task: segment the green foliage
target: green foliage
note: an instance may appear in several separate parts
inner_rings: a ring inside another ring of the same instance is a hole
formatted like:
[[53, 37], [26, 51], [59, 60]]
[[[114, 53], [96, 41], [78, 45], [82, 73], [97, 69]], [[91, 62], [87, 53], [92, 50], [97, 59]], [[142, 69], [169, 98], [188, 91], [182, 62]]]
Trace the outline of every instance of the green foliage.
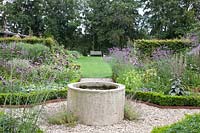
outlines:
[[[26, 92], [30, 92], [30, 91], [55, 88], [59, 89], [61, 85], [62, 86], [66, 86], [70, 82], [74, 82], [79, 80], [80, 76], [79, 69], [80, 67], [73, 63], [74, 58], [70, 56], [65, 54], [65, 49], [60, 46], [54, 45], [50, 48], [42, 44], [38, 44], [20, 43], [22, 42], [14, 43], [11, 42], [10, 44], [2, 43], [0, 45], [0, 79], [0, 92], [21, 92], [19, 91]], [[55, 87], [48, 86], [52, 85]]]
[[131, 65], [127, 64], [119, 63], [109, 62], [112, 68], [112, 77], [115, 82], [119, 76], [120, 77], [122, 75], [124, 75], [122, 74], [132, 70], [133, 67]]
[[11, 133], [16, 131], [15, 127], [17, 126], [17, 120], [7, 115], [3, 112], [0, 112], [0, 132], [4, 132], [8, 133], [9, 131]]
[[23, 58], [27, 57], [25, 58], [36, 60], [35, 58], [42, 57], [40, 58], [44, 58], [48, 55], [46, 54], [49, 54], [50, 49], [46, 46], [42, 44], [36, 44], [32, 45], [23, 43], [19, 43], [15, 44], [18, 45], [15, 47], [19, 47], [19, 50], [26, 52], [22, 55], [26, 57]]
[[39, 44], [37, 43], [42, 44], [43, 44], [49, 47], [51, 47], [55, 45], [56, 45], [55, 39], [54, 41], [53, 39], [49, 37], [50, 38], [44, 38], [30, 37], [20, 38], [10, 37], [6, 37], [4, 38], [0, 38], [0, 43], [7, 43], [20, 42], [34, 44]]
[[146, 56], [148, 57], [152, 55], [153, 51], [155, 51], [157, 48], [162, 47], [167, 47], [167, 49], [175, 51], [173, 52], [175, 53], [180, 52], [186, 50], [186, 49], [191, 47], [192, 45], [191, 46], [191, 41], [189, 40], [184, 40], [175, 39], [171, 40], [135, 40], [134, 43], [134, 47], [140, 51], [144, 58]]
[[137, 71], [133, 69], [133, 70], [130, 71], [122, 74], [121, 76], [120, 74], [116, 81], [119, 83], [123, 84], [127, 87], [125, 88], [129, 90], [133, 90], [135, 91], [141, 88], [143, 84], [142, 83], [142, 78], [141, 74], [137, 72]]
[[0, 93], [0, 105], [28, 105], [32, 104], [32, 105], [41, 103], [46, 101], [47, 100], [59, 99], [66, 98], [67, 96], [67, 89], [55, 89], [53, 90], [45, 90], [37, 91], [33, 91], [29, 93], [20, 92], [16, 93]]
[[155, 38], [160, 38], [158, 39], [165, 38], [175, 38], [180, 37], [184, 35], [189, 31], [191, 30], [193, 26], [192, 25], [197, 21], [196, 17], [198, 13], [197, 11], [200, 7], [196, 4], [200, 2], [197, 0], [181, 0], [183, 1], [177, 0], [170, 0], [166, 1], [160, 0], [140, 0], [144, 3], [141, 4], [145, 6], [143, 7], [146, 9], [144, 14], [145, 18], [145, 23], [148, 28], [151, 29], [150, 34], [152, 36]]
[[5, 133], [9, 133], [24, 132], [40, 133], [44, 133], [43, 132], [38, 126], [33, 123], [33, 121], [27, 120], [23, 122], [20, 121], [20, 119], [14, 117], [8, 114], [3, 113], [5, 112], [0, 112], [0, 132]]
[[67, 110], [61, 110], [63, 111], [59, 111], [52, 115], [50, 115], [47, 117], [48, 123], [52, 124], [61, 125], [63, 124], [69, 126], [75, 126], [77, 124], [78, 118], [71, 113], [66, 111]]
[[151, 133], [180, 133], [178, 132], [183, 133], [196, 133], [200, 132], [200, 114], [195, 114], [193, 115], [186, 115], [186, 117], [180, 121], [178, 122], [167, 126], [159, 127], [154, 128]]
[[22, 34], [28, 35], [41, 36], [45, 36], [49, 37], [53, 36], [59, 43], [65, 45], [66, 47], [69, 46], [75, 42], [77, 38], [75, 37], [77, 33], [78, 33], [77, 28], [80, 24], [78, 8], [78, 5], [76, 0], [53, 0], [55, 1], [49, 0], [33, 0], [35, 1], [29, 0], [16, 0], [12, 2], [7, 2], [6, 7], [4, 11], [6, 16], [7, 22], [7, 26], [8, 30], [18, 33], [18, 32]]
[[[187, 81], [186, 77], [188, 76], [185, 76], [190, 74], [188, 73], [187, 72], [187, 60], [184, 55], [185, 54], [180, 54], [176, 55], [177, 54], [167, 57], [154, 60], [149, 63], [145, 63], [143, 70], [141, 73], [143, 73], [143, 77], [144, 85], [142, 85], [146, 88], [152, 88], [153, 91], [159, 92], [163, 92], [168, 95], [171, 88], [173, 91], [174, 92], [176, 90], [172, 89], [172, 87], [172, 79], [177, 79], [177, 78], [181, 79], [183, 84], [187, 86], [186, 82], [184, 81]], [[152, 75], [147, 82], [147, 71], [151, 71], [149, 72]], [[185, 88], [184, 86], [185, 90], [187, 90], [186, 86]], [[182, 78], [185, 77], [184, 79]]]
[[169, 92], [170, 95], [178, 95], [178, 96], [186, 94], [185, 93], [185, 87], [182, 82], [181, 79], [177, 78], [172, 80], [171, 90]]
[[36, 81], [39, 80], [39, 82], [44, 81], [49, 81], [57, 83], [67, 83], [72, 82], [72, 81], [80, 78], [79, 74], [76, 70], [69, 68], [64, 67], [55, 65], [42, 65], [36, 68], [35, 69], [36, 73], [32, 75], [34, 76], [33, 78], [33, 80], [35, 76], [36, 80], [34, 80], [34, 82], [38, 82]]
[[82, 57], [81, 53], [77, 51], [67, 51], [68, 54], [72, 55], [73, 58], [78, 59]]
[[130, 0], [125, 0], [127, 1], [121, 0], [114, 1], [100, 0], [91, 0], [87, 1], [83, 1], [84, 5], [84, 13], [86, 21], [83, 22], [86, 26], [85, 31], [90, 34], [90, 39], [92, 42], [92, 46], [89, 48], [94, 50], [97, 49], [101, 49], [105, 50], [106, 48], [111, 47], [114, 45], [116, 45], [120, 47], [125, 46], [128, 41], [128, 39], [132, 38], [136, 38], [136, 35], [133, 33], [138, 33], [137, 26], [138, 26], [137, 19], [139, 16], [137, 9], [138, 7], [138, 2]]
[[199, 95], [195, 96], [176, 96], [166, 95], [161, 93], [153, 92], [144, 92], [138, 91], [138, 92], [127, 90], [126, 91], [126, 95], [127, 95], [133, 98], [133, 99], [140, 100], [146, 102], [148, 102], [163, 106], [198, 106], [199, 108], [200, 104], [200, 97]]
[[124, 119], [132, 121], [138, 119], [139, 115], [135, 110], [131, 104], [130, 101], [126, 101], [125, 103], [124, 112]]
[[0, 53], [0, 58], [4, 59], [9, 60], [13, 58], [17, 58], [24, 59], [32, 60], [34, 62], [38, 61], [39, 62], [45, 61], [50, 58], [49, 55], [50, 55], [50, 51], [49, 47], [46, 46], [42, 44], [36, 44], [32, 45], [28, 43], [12, 43], [8, 44], [1, 44]]
[[5, 17], [3, 13], [4, 9], [5, 11], [5, 6], [3, 4], [3, 0], [1, 0], [0, 3], [0, 15], [1, 13], [0, 18], [0, 29], [1, 31], [4, 27]]
[[198, 92], [200, 91], [200, 74], [198, 72], [189, 70], [186, 70], [182, 78], [183, 81], [187, 88], [190, 88], [191, 91]]

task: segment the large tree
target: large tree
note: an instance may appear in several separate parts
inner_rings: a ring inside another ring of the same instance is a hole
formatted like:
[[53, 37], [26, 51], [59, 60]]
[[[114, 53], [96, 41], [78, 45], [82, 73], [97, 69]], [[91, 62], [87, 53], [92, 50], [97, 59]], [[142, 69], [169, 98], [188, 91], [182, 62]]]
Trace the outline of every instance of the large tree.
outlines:
[[44, 12], [43, 8], [44, 6], [45, 0], [15, 0], [11, 3], [7, 2], [6, 7], [6, 14], [8, 14], [7, 21], [9, 29], [10, 30], [14, 32], [18, 32], [24, 34], [32, 34], [37, 36], [41, 35], [44, 31]]
[[14, 0], [13, 2], [9, 3], [6, 4], [6, 14], [8, 14], [7, 21], [7, 26], [9, 30], [14, 32], [18, 32], [22, 34], [31, 34], [35, 36], [53, 36], [59, 43], [64, 45], [68, 47], [73, 44], [73, 40], [75, 40], [75, 36], [77, 28], [80, 24], [78, 19], [79, 13], [77, 8], [78, 2], [77, 4], [77, 0]]
[[72, 46], [74, 42], [73, 40], [75, 40], [78, 38], [75, 38], [77, 28], [80, 24], [78, 8], [78, 5], [77, 0], [46, 0], [46, 10], [45, 25], [46, 23], [45, 30], [45, 35], [48, 36], [54, 36], [55, 39], [60, 40], [58, 41], [68, 47], [72, 47]]
[[149, 24], [149, 27], [151, 35], [157, 38], [173, 38], [180, 37], [184, 35], [191, 29], [193, 24], [196, 22], [195, 15], [195, 10], [194, 6], [198, 0], [166, 0], [168, 1], [160, 0], [142, 0], [143, 3], [144, 1], [145, 7], [145, 15], [148, 19], [147, 24]]
[[137, 34], [137, 28], [138, 24], [137, 19], [139, 15], [137, 10], [138, 6], [137, 2], [134, 0], [88, 0], [85, 4], [87, 8], [85, 8], [83, 16], [85, 20], [84, 23], [86, 27], [85, 30], [86, 34], [90, 34], [93, 46], [92, 48], [95, 49], [100, 49], [115, 45], [118, 46], [124, 46], [128, 40], [129, 39], [136, 38]]
[[3, 0], [0, 0], [0, 31], [3, 30], [4, 30], [5, 26], [4, 28], [5, 22], [5, 13], [4, 15], [5, 5], [3, 4]]

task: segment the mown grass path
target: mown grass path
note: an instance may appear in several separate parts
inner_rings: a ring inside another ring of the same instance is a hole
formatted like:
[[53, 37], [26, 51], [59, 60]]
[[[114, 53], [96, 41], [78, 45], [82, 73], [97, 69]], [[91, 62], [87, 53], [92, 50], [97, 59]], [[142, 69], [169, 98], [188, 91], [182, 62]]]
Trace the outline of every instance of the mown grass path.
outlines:
[[102, 57], [82, 57], [79, 59], [77, 59], [78, 65], [79, 63], [81, 67], [80, 71], [81, 69], [81, 74], [82, 78], [111, 78], [112, 76], [112, 70], [109, 64], [104, 61]]

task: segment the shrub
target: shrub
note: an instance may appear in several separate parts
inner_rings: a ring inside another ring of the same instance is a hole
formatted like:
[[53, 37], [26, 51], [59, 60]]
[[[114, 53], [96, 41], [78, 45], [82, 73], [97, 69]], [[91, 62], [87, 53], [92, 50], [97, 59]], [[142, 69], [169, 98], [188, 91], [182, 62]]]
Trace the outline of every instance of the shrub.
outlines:
[[178, 78], [172, 80], [171, 90], [169, 92], [170, 95], [178, 95], [178, 96], [186, 94], [185, 93], [185, 87], [182, 83], [182, 80]]
[[29, 93], [22, 92], [16, 93], [0, 93], [0, 105], [32, 105], [41, 103], [46, 101], [47, 100], [62, 99], [67, 97], [67, 89], [62, 89], [58, 90], [57, 89], [53, 90], [45, 90], [37, 91], [33, 91]]
[[5, 38], [0, 38], [0, 43], [5, 43], [16, 42], [20, 42], [34, 44], [41, 43], [49, 47], [51, 47], [55, 45], [56, 45], [56, 41], [51, 38], [44, 38], [30, 37], [21, 38], [11, 37], [3, 37]]
[[11, 116], [13, 115], [5, 114], [4, 112], [0, 112], [0, 132], [5, 133], [17, 133], [21, 132], [21, 133], [25, 132], [38, 133], [43, 133], [42, 129], [41, 131], [40, 129], [37, 125], [30, 120], [30, 117], [28, 121], [28, 117], [25, 122], [24, 120], [23, 123], [19, 118], [15, 117]]
[[43, 60], [50, 54], [50, 50], [49, 47], [46, 46], [42, 44], [36, 44], [32, 45], [25, 43], [17, 43], [16, 46], [17, 44], [16, 48], [17, 47], [20, 52], [21, 50], [21, 58], [30, 59], [36, 61]]
[[68, 54], [72, 55], [73, 58], [77, 59], [81, 57], [82, 56], [81, 53], [80, 53], [77, 51], [67, 51]]
[[[153, 61], [145, 66], [144, 69], [146, 70], [142, 73], [144, 73], [144, 79], [145, 77], [146, 71], [150, 69], [151, 70], [152, 68], [155, 72], [154, 73], [155, 76], [151, 77], [149, 81], [150, 82], [144, 82], [145, 84], [144, 86], [146, 87], [153, 88], [154, 91], [159, 92], [163, 92], [166, 94], [168, 94], [170, 90], [171, 86], [171, 81], [172, 79], [176, 79], [178, 78], [182, 80], [183, 77], [186, 70], [186, 59], [183, 54], [179, 54], [181, 55], [175, 55], [167, 57], [166, 58]], [[183, 83], [184, 85], [184, 82]]]
[[61, 125], [63, 124], [69, 126], [75, 126], [77, 124], [78, 118], [71, 113], [66, 111], [67, 110], [61, 110], [63, 111], [59, 111], [52, 115], [52, 114], [47, 117], [48, 123], [52, 124]]
[[137, 56], [135, 56], [134, 49], [130, 48], [124, 48], [122, 49], [114, 47], [115, 48], [110, 48], [109, 51], [109, 55], [108, 57], [104, 57], [104, 60], [108, 62], [111, 65], [113, 73], [113, 78], [116, 82], [116, 78], [123, 74], [124, 73], [133, 69], [133, 67], [136, 67], [140, 65], [140, 63], [137, 58]]
[[126, 87], [126, 89], [133, 90], [137, 90], [141, 88], [143, 84], [142, 83], [142, 78], [141, 74], [140, 74], [135, 70], [134, 69], [132, 70], [121, 75], [120, 74], [116, 81], [119, 83], [124, 84]]
[[130, 102], [131, 101], [126, 101], [124, 109], [124, 119], [132, 121], [138, 119], [139, 115], [138, 114], [133, 107]]
[[32, 60], [34, 62], [36, 61], [41, 62], [45, 60], [47, 60], [47, 56], [49, 59], [50, 51], [49, 47], [46, 46], [42, 44], [36, 44], [32, 45], [27, 43], [11, 43], [9, 44], [0, 44], [0, 58], [4, 59], [9, 60], [13, 58], [17, 58], [24, 59]]
[[192, 45], [191, 46], [191, 41], [187, 40], [183, 40], [176, 39], [172, 40], [135, 40], [134, 43], [135, 48], [139, 50], [140, 51], [140, 55], [144, 55], [142, 57], [148, 56], [148, 57], [152, 55], [153, 51], [155, 51], [157, 48], [162, 47], [166, 47], [170, 50], [173, 50], [175, 53], [183, 51], [186, 49], [191, 47]]
[[200, 131], [200, 114], [195, 114], [193, 115], [187, 115], [185, 118], [178, 122], [170, 125], [168, 126], [161, 127], [157, 127], [152, 130], [152, 133], [199, 133]]
[[7, 62], [5, 68], [6, 66], [7, 71], [11, 71], [13, 73], [14, 72], [19, 74], [19, 73], [27, 71], [32, 68], [31, 64], [30, 64], [29, 60], [21, 59], [13, 58], [15, 59], [10, 60]]
[[[65, 66], [51, 65], [42, 65], [36, 68], [37, 73], [38, 71], [37, 80], [39, 79], [40, 83], [42, 81], [54, 82], [59, 83], [67, 83], [76, 81], [80, 79], [80, 77], [79, 70], [76, 70], [72, 68], [66, 68]], [[35, 82], [37, 82], [36, 80]]]
[[127, 95], [133, 98], [134, 99], [146, 102], [148, 102], [159, 105], [164, 106], [195, 106], [199, 107], [200, 105], [200, 96], [177, 96], [165, 95], [160, 93], [154, 92], [142, 92], [140, 91], [136, 92], [128, 90], [126, 90], [126, 95]]

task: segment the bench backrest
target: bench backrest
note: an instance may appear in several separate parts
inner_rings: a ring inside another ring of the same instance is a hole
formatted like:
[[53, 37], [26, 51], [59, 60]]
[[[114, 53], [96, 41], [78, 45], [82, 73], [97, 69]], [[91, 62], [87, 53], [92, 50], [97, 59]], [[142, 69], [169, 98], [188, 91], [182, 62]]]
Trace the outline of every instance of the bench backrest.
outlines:
[[90, 55], [92, 56], [93, 55], [98, 56], [102, 56], [102, 51], [90, 51]]

